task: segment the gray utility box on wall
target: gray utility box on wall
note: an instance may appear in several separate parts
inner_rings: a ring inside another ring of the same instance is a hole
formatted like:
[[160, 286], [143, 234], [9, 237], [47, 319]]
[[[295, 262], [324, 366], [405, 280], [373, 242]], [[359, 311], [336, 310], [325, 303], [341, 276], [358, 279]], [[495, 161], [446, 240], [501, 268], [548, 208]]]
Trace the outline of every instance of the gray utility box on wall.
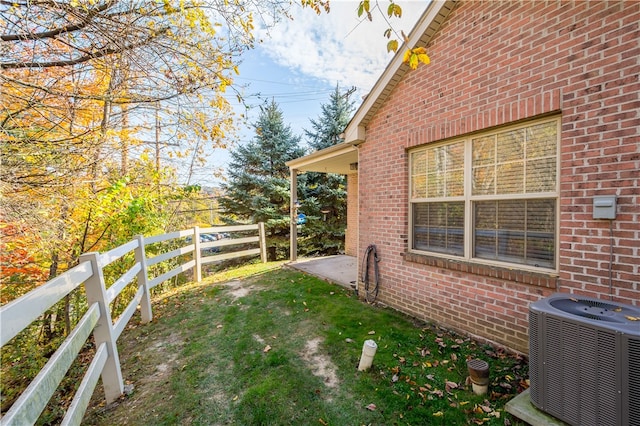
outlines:
[[595, 196], [593, 200], [593, 219], [616, 219], [616, 196]]
[[640, 308], [634, 306], [569, 294], [558, 293], [530, 305], [529, 313], [530, 333], [529, 365], [531, 402], [541, 410], [572, 425], [583, 425], [640, 426]]

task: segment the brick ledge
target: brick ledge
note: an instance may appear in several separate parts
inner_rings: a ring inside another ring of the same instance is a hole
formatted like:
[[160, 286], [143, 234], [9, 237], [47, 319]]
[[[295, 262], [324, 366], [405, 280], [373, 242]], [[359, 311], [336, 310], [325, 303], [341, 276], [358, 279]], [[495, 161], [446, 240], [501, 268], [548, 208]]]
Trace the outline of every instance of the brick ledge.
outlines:
[[405, 252], [403, 255], [405, 261], [434, 267], [442, 268], [454, 271], [468, 273], [482, 276], [495, 278], [518, 283], [553, 289], [557, 289], [557, 285], [558, 277], [554, 275], [522, 270], [517, 270], [496, 266], [492, 266], [460, 260], [456, 260], [434, 256], [409, 252]]

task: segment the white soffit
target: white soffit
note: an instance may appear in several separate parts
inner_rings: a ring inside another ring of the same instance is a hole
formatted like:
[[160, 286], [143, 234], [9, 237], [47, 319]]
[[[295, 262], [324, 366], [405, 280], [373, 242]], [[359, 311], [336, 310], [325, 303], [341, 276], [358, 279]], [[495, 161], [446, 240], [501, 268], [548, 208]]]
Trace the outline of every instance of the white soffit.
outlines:
[[294, 160], [285, 163], [290, 169], [294, 169], [300, 172], [314, 172], [344, 174], [357, 173], [358, 152], [356, 147], [351, 144], [341, 143]]

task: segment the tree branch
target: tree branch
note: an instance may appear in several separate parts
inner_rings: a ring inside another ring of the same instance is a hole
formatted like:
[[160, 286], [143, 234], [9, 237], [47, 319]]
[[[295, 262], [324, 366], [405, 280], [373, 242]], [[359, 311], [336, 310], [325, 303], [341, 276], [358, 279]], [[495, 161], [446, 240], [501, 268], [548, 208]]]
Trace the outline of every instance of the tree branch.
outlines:
[[152, 41], [156, 37], [161, 33], [157, 32], [154, 35], [138, 43], [124, 46], [120, 48], [105, 48], [77, 57], [73, 59], [44, 62], [10, 62], [0, 63], [0, 69], [4, 69], [47, 68], [62, 67], [71, 66], [87, 62], [91, 60], [96, 59], [115, 54], [126, 52], [145, 45]]
[[53, 38], [61, 34], [73, 32], [84, 28], [92, 21], [95, 16], [111, 7], [115, 3], [111, 0], [108, 0], [106, 3], [89, 11], [87, 15], [77, 23], [68, 25], [48, 31], [35, 33], [29, 33], [1, 35], [0, 40], [5, 41], [16, 41], [39, 40], [47, 38]]

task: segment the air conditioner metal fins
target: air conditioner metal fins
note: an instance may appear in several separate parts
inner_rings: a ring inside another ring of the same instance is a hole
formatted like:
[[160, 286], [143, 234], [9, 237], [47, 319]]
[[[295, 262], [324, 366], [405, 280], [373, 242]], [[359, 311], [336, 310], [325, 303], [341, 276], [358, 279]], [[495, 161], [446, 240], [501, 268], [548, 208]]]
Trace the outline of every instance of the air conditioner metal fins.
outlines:
[[541, 410], [571, 425], [640, 426], [640, 308], [634, 306], [580, 296], [558, 293], [530, 305], [529, 313], [530, 335], [530, 394], [532, 403]]

